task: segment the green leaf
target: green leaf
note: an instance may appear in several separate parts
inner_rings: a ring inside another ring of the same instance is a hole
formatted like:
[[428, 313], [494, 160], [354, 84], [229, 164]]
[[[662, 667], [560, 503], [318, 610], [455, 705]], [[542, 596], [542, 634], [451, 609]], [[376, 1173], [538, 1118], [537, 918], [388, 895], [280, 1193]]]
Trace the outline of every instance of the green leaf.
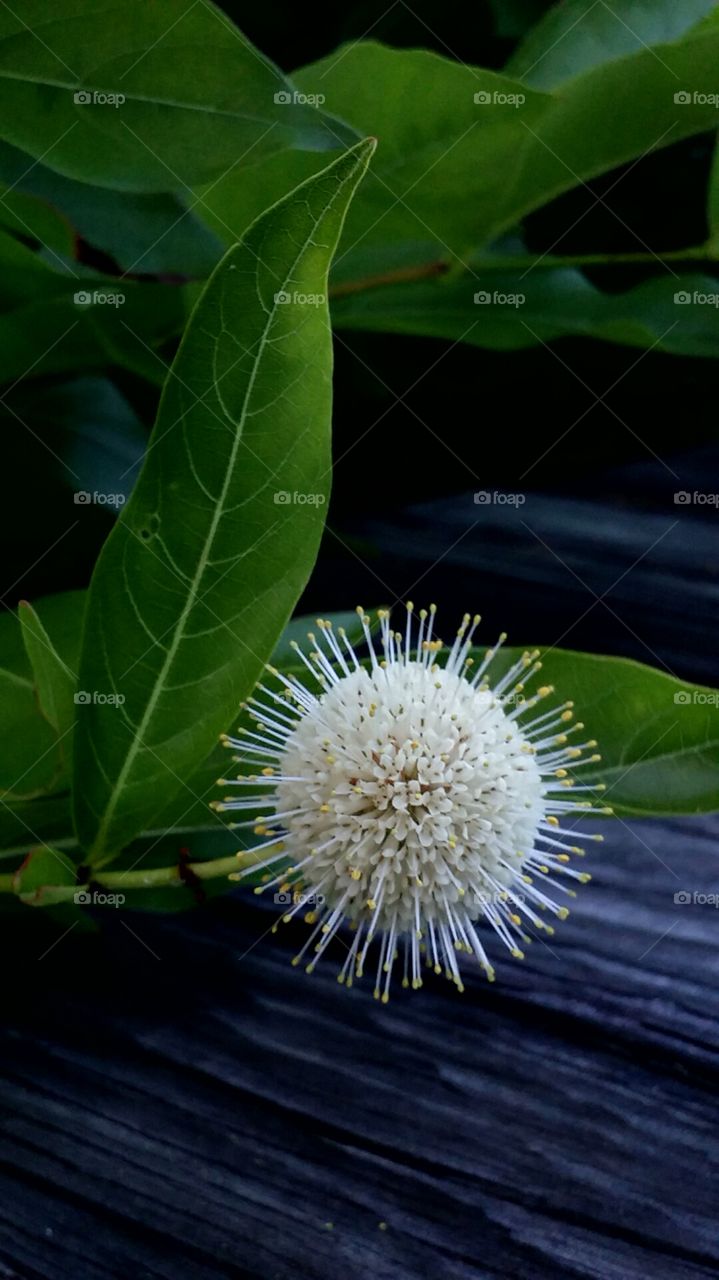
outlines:
[[[72, 731], [76, 713], [74, 699], [76, 684], [76, 674], [60, 657], [38, 615], [29, 602], [21, 601], [19, 605], [19, 615], [25, 647], [33, 672], [35, 686], [41, 711], [60, 739], [65, 739]], [[69, 744], [62, 743], [64, 751]]]
[[[42, 799], [66, 787], [65, 760], [55, 727], [40, 709], [35, 677], [24, 645], [22, 629], [16, 614], [6, 610], [0, 616], [0, 847], [26, 845], [48, 833], [70, 836], [71, 830], [59, 820], [58, 806]], [[38, 601], [35, 621], [42, 630], [59, 662], [72, 672], [77, 670], [84, 593], [70, 592]]]
[[[586, 726], [587, 735], [598, 740], [602, 763], [582, 770], [582, 780], [590, 784], [605, 783], [605, 800], [619, 816], [662, 816], [708, 812], [719, 809], [719, 691], [692, 685], [636, 661], [556, 649], [542, 653], [542, 681], [555, 686], [558, 698], [574, 700], [576, 717]], [[491, 665], [492, 683], [521, 657], [521, 649], [500, 650]]]
[[[677, 40], [716, 8], [717, 0], [684, 0], [678, 5], [675, 0], [563, 0], [547, 12], [514, 52], [505, 69], [507, 73], [537, 88], [553, 89], [589, 69], [647, 48]], [[664, 56], [660, 48], [655, 55], [659, 61]]]
[[164, 0], [161, 6], [141, 0], [58, 0], [49, 8], [46, 0], [24, 0], [21, 16], [5, 4], [0, 11], [0, 128], [3, 138], [59, 172], [84, 181], [122, 190], [176, 191], [266, 153], [294, 146], [319, 150], [355, 140], [353, 135], [337, 122], [328, 122], [317, 106], [299, 101], [290, 83], [209, 0], [187, 5], [186, 0]]
[[322, 528], [330, 473], [331, 341], [325, 297], [327, 271], [348, 204], [375, 146], [372, 139], [358, 145], [262, 216], [218, 267], [197, 304], [166, 383], [143, 470], [133, 494], [102, 551], [90, 589], [79, 681], [91, 700], [80, 708], [75, 737], [75, 814], [79, 839], [97, 862], [114, 853], [151, 821], [204, 759], [270, 655], [312, 568]]
[[[64, 230], [66, 256], [75, 257], [73, 230], [87, 242], [112, 257], [121, 270], [145, 275], [166, 273], [203, 278], [213, 269], [222, 253], [222, 244], [181, 198], [172, 194], [119, 192], [77, 181], [55, 172], [8, 144], [0, 142], [0, 180], [13, 186], [13, 197], [22, 202], [32, 197], [32, 216], [24, 212], [25, 223], [35, 226], [37, 238], [61, 252], [60, 229]], [[40, 222], [38, 210], [43, 210], [59, 229], [51, 241], [49, 224]], [[6, 196], [0, 206], [0, 217], [7, 200]], [[6, 225], [14, 225], [6, 218]], [[14, 229], [22, 231], [22, 224]]]
[[7, 803], [12, 800], [25, 800], [57, 790], [63, 783], [63, 766], [58, 747], [57, 736], [50, 725], [39, 713], [34, 686], [29, 678], [23, 678], [5, 670], [0, 670], [0, 705], [2, 709], [2, 733], [0, 737], [0, 803]]
[[[662, 45], [660, 59], [646, 47], [628, 57], [589, 70], [553, 93], [539, 92], [518, 81], [423, 51], [390, 49], [373, 42], [358, 42], [295, 74], [303, 92], [325, 92], [328, 106], [362, 132], [376, 134], [381, 140], [377, 162], [350, 211], [332, 279], [344, 282], [414, 264], [465, 266], [474, 248], [488, 245], [529, 213], [568, 190], [646, 154], [717, 125], [716, 106], [719, 29], [711, 25], [672, 45]], [[255, 167], [252, 184], [231, 172], [200, 194], [219, 218], [212, 226], [224, 237], [237, 235], [256, 212], [258, 203], [279, 190], [286, 177], [284, 162], [270, 156]], [[317, 161], [312, 156], [287, 156], [295, 180]], [[674, 97], [689, 92], [690, 103]]]
[[339, 328], [432, 336], [498, 350], [520, 349], [565, 336], [581, 336], [681, 355], [719, 357], [719, 330], [716, 305], [710, 300], [719, 298], [719, 281], [704, 275], [660, 276], [619, 295], [600, 292], [579, 270], [567, 268], [543, 269], [510, 273], [482, 272], [477, 280], [466, 275], [450, 279], [391, 285], [336, 298], [332, 305], [333, 323]]
[[[66, 899], [66, 893], [62, 892], [63, 887], [72, 886], [76, 881], [76, 867], [66, 855], [45, 845], [31, 849], [22, 865], [15, 874], [14, 879], [15, 891], [24, 903], [36, 906], [49, 906]], [[60, 889], [60, 893], [54, 893], [53, 889]]]

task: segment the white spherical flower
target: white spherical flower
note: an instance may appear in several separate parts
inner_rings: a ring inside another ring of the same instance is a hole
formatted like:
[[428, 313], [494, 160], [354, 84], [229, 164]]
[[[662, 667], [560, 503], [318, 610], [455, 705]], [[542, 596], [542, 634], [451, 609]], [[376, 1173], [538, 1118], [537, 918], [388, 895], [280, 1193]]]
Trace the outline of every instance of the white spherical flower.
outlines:
[[388, 612], [381, 610], [379, 654], [372, 637], [369, 617], [359, 610], [369, 654], [363, 663], [341, 628], [336, 637], [329, 622], [317, 621], [324, 648], [315, 641], [309, 658], [296, 648], [318, 687], [314, 692], [295, 676], [274, 671], [280, 690], [262, 686], [248, 708], [258, 728], [223, 741], [263, 768], [261, 775], [239, 775], [236, 785], [269, 791], [217, 803], [216, 808], [247, 811], [258, 835], [267, 837], [259, 855], [261, 867], [283, 867], [261, 887], [279, 888], [286, 921], [302, 911], [314, 928], [296, 962], [306, 959], [309, 972], [345, 923], [352, 930], [339, 980], [348, 984], [363, 972], [370, 945], [377, 942], [375, 996], [387, 1001], [394, 965], [402, 968], [404, 985], [420, 986], [423, 960], [462, 988], [458, 959], [462, 952], [474, 955], [490, 979], [495, 976], [476, 925], [486, 920], [513, 956], [521, 957], [528, 927], [554, 932], [544, 916], [568, 914], [546, 890], [572, 891], [556, 876], [583, 881], [590, 878], [570, 866], [570, 854], [582, 854], [575, 831], [561, 828], [561, 818], [593, 807], [568, 796], [601, 788], [576, 786], [573, 770], [600, 757], [583, 753], [595, 742], [574, 743], [571, 702], [525, 718], [554, 692], [548, 685], [526, 693], [526, 685], [539, 671], [538, 653], [525, 652], [492, 688], [487, 677], [498, 644], [475, 666], [470, 652], [478, 617], [465, 616], [451, 649], [433, 638], [435, 609], [420, 612], [417, 637], [410, 603], [403, 634], [391, 630]]

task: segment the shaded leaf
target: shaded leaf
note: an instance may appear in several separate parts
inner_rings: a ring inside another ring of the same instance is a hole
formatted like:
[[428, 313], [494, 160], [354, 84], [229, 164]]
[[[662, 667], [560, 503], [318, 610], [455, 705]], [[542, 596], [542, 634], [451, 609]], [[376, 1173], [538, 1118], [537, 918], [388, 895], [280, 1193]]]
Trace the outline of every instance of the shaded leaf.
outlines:
[[620, 294], [601, 293], [578, 269], [560, 268], [508, 274], [486, 271], [477, 280], [470, 277], [388, 286], [336, 298], [331, 309], [336, 327], [440, 337], [498, 350], [520, 349], [565, 336], [582, 336], [644, 348], [650, 347], [680, 355], [719, 356], [719, 327], [715, 299], [719, 300], [719, 281], [704, 275], [671, 276], [667, 273]]
[[81, 180], [123, 190], [172, 192], [237, 165], [246, 157], [295, 146], [321, 150], [334, 146], [338, 134], [346, 145], [354, 136], [336, 121], [330, 127], [317, 107], [298, 102], [288, 81], [209, 0], [187, 6], [185, 0], [164, 0], [161, 6], [137, 0], [59, 0], [49, 9], [45, 0], [24, 0], [21, 16], [6, 4], [0, 11], [0, 131], [4, 139], [59, 172]]
[[[110, 255], [122, 270], [145, 275], [163, 273], [203, 277], [215, 266], [222, 252], [221, 243], [182, 199], [174, 194], [119, 192], [71, 179], [48, 168], [6, 143], [0, 143], [0, 179], [10, 185], [17, 184], [13, 193], [22, 192], [39, 198], [32, 203], [54, 218], [70, 241], [65, 252], [74, 257], [72, 248], [73, 230], [88, 243]], [[48, 243], [48, 226], [38, 238]], [[60, 252], [60, 244], [53, 245]]]
[[[515, 51], [505, 68], [506, 72], [538, 88], [552, 89], [589, 69], [653, 46], [677, 40], [716, 8], [717, 0], [684, 0], [680, 6], [673, 0], [563, 0], [547, 12]], [[660, 60], [663, 56], [660, 48], [656, 56]]]

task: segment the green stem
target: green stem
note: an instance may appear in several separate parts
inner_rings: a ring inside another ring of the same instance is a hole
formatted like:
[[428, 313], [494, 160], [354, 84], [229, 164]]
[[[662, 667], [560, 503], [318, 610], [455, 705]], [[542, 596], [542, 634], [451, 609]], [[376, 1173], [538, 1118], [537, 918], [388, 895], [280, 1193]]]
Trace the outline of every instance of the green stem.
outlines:
[[336, 299], [379, 288], [434, 278], [447, 274], [453, 275], [464, 274], [470, 270], [476, 275], [487, 272], [521, 270], [548, 270], [566, 267], [606, 266], [640, 264], [650, 265], [660, 262], [676, 262], [719, 261], [719, 241], [663, 252], [640, 252], [613, 254], [546, 255], [534, 257], [527, 255], [493, 255], [484, 259], [455, 264], [456, 271], [449, 263], [439, 260], [410, 267], [404, 267], [352, 281], [342, 282], [330, 287], [329, 298]]
[[573, 267], [611, 265], [645, 264], [649, 265], [659, 262], [672, 262], [714, 260], [719, 259], [719, 250], [716, 245], [707, 244], [663, 252], [636, 252], [609, 254], [546, 255], [541, 257], [533, 258], [526, 255], [494, 256], [485, 260], [475, 261], [472, 266], [481, 270], [536, 269], [552, 269], [560, 267]]
[[[251, 867], [256, 860], [251, 850], [244, 854], [238, 854], [212, 860], [189, 863], [181, 870], [177, 864], [160, 868], [140, 869], [98, 872], [91, 877], [91, 886], [115, 892], [119, 891], [163, 887], [183, 883], [183, 874], [189, 873], [201, 881], [225, 877], [245, 867]], [[82, 885], [74, 884], [65, 886], [46, 886], [52, 893], [53, 902], [72, 901], [76, 892]], [[0, 877], [0, 893], [17, 894], [22, 891], [18, 885], [14, 873], [2, 873]]]

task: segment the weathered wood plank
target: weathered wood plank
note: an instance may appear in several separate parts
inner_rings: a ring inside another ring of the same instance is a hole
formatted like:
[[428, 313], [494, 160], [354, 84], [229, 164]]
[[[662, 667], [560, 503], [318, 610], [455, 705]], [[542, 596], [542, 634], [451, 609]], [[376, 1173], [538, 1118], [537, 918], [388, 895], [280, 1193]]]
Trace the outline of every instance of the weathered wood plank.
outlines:
[[471, 976], [464, 998], [433, 977], [424, 991], [379, 1006], [363, 988], [338, 988], [330, 962], [310, 978], [288, 966], [300, 930], [262, 939], [273, 912], [239, 897], [183, 918], [131, 917], [132, 935], [114, 918], [106, 938], [67, 939], [40, 964], [27, 947], [23, 990], [8, 988], [1, 1109], [0, 1259], [30, 1277], [278, 1277], [487, 1277], [697, 1277], [718, 1274], [716, 1210], [719, 1203], [715, 1087], [719, 995], [716, 909], [674, 904], [676, 887], [713, 891], [717, 871], [713, 821], [617, 824], [572, 915], [547, 947], [537, 942], [524, 963], [502, 962], [495, 986]]

